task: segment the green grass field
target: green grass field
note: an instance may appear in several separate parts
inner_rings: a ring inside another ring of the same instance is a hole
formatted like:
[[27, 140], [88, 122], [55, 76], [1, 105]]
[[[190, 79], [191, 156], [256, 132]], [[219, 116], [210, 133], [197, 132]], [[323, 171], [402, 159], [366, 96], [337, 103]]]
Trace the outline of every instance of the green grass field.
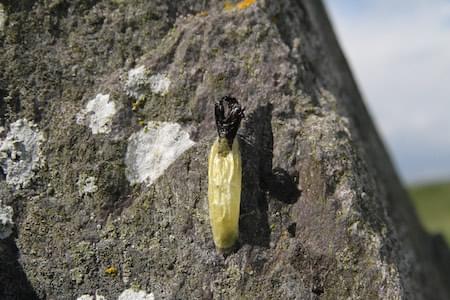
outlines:
[[416, 208], [419, 217], [422, 223], [427, 230], [432, 233], [441, 233], [447, 241], [448, 245], [450, 245], [450, 183], [437, 183], [431, 184], [414, 186], [409, 188], [409, 191]]

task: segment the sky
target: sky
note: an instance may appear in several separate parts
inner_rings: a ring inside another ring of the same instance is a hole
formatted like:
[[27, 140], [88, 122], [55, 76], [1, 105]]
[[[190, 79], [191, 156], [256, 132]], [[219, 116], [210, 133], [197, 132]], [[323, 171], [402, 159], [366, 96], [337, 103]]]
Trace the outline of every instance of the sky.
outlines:
[[401, 177], [405, 183], [412, 184], [450, 179], [450, 0], [324, 0], [342, 48], [352, 69], [369, 110], [398, 170]]

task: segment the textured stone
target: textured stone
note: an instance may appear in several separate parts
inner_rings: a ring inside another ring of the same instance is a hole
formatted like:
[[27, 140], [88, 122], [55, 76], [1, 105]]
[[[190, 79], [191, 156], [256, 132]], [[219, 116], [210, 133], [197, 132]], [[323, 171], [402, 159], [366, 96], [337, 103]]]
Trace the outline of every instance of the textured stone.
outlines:
[[29, 122], [25, 119], [20, 119], [10, 124], [10, 129], [6, 137], [0, 141], [0, 166], [6, 176], [6, 181], [7, 183], [18, 187], [27, 186], [34, 175], [36, 170], [41, 164], [41, 144], [44, 140], [42, 135], [33, 123]]
[[13, 209], [12, 207], [3, 205], [1, 199], [0, 202], [0, 239], [4, 239], [9, 237], [12, 234], [14, 225], [13, 220]]
[[[2, 1], [7, 17], [0, 39], [0, 121], [2, 142], [7, 140], [19, 120], [34, 121], [29, 131], [47, 138], [40, 146], [40, 166], [34, 169], [28, 185], [20, 189], [7, 182], [8, 171], [0, 175], [0, 196], [4, 204], [13, 208], [16, 229], [9, 239], [0, 240], [0, 299], [73, 299], [96, 292], [108, 299], [116, 299], [127, 290], [146, 292], [145, 297], [159, 299], [449, 299], [449, 253], [440, 239], [428, 236], [421, 228], [365, 108], [320, 1], [235, 1], [230, 4], [217, 0], [49, 1]], [[217, 254], [212, 240], [207, 203], [207, 156], [216, 136], [213, 114], [214, 101], [228, 93], [239, 99], [247, 113], [239, 133], [243, 168], [239, 247], [227, 257]], [[155, 159], [149, 145], [165, 143], [160, 156], [169, 155], [162, 167], [154, 168], [148, 164], [164, 161]], [[151, 124], [166, 124], [169, 129], [163, 136]], [[2, 168], [14, 160], [10, 151], [1, 161]], [[93, 110], [85, 110], [92, 99], [100, 100]], [[113, 265], [118, 269], [115, 277], [104, 271]], [[82, 126], [76, 120], [84, 112]]]
[[6, 12], [5, 12], [3, 4], [0, 3], [0, 35], [4, 34], [3, 33], [3, 32], [7, 17]]

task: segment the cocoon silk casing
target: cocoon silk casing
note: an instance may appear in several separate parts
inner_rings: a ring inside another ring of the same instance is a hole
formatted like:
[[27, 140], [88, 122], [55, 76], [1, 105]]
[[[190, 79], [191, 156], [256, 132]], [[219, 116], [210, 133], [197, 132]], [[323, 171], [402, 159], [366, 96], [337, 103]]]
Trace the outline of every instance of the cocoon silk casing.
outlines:
[[208, 188], [209, 212], [214, 241], [217, 248], [222, 249], [227, 249], [232, 247], [238, 238], [239, 226], [242, 170], [241, 163], [241, 159], [238, 140], [234, 138], [231, 150], [226, 151], [222, 151], [220, 138], [214, 142], [210, 152], [208, 168]]
[[[208, 163], [208, 198], [210, 221], [215, 245], [220, 250], [226, 250], [231, 249], [238, 239], [242, 174], [241, 157], [239, 147], [239, 143], [236, 136], [241, 120], [244, 116], [244, 111], [235, 98], [227, 96], [215, 103], [215, 114], [217, 130], [219, 136], [212, 145]], [[226, 109], [223, 103], [227, 104]]]

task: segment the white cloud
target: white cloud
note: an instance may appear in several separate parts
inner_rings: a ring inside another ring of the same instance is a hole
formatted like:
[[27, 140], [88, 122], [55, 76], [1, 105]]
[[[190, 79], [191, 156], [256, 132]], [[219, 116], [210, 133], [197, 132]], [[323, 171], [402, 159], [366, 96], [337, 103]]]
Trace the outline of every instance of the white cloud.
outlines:
[[[356, 8], [351, 1], [336, 1], [328, 0], [327, 4], [342, 46], [349, 60], [369, 107], [373, 114], [377, 125], [385, 139], [404, 178], [408, 182], [426, 179], [422, 174], [430, 174], [426, 177], [442, 176], [443, 165], [448, 169], [446, 176], [450, 176], [450, 159], [429, 163], [417, 169], [417, 160], [424, 159], [431, 154], [445, 151], [450, 152], [450, 2], [442, 0], [429, 1], [419, 0], [408, 1], [404, 0], [391, 1], [385, 0], [362, 1]], [[401, 157], [413, 157], [414, 160], [406, 161]], [[401, 146], [406, 143], [410, 148]]]

